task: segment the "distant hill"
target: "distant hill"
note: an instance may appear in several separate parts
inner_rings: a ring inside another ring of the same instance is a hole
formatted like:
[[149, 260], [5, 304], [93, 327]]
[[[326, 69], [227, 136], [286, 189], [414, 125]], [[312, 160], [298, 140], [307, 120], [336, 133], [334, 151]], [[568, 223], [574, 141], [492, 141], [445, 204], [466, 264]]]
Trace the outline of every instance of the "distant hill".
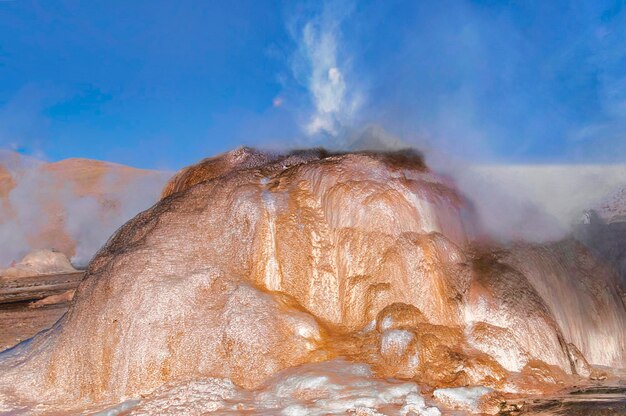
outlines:
[[8, 151], [0, 151], [0, 267], [8, 266], [10, 262], [20, 260], [27, 252], [37, 249], [55, 249], [67, 255], [75, 263], [84, 264], [118, 227], [137, 213], [155, 203], [163, 185], [172, 174], [167, 172], [139, 169], [108, 162], [75, 158], [49, 163]]

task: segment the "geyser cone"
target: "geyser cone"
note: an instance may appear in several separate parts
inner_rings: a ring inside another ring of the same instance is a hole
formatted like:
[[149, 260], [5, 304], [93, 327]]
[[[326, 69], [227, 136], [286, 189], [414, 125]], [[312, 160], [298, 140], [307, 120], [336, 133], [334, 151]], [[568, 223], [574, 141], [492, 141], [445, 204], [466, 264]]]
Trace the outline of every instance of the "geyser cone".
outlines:
[[[250, 149], [238, 149], [181, 171], [166, 188], [161, 201], [123, 226], [92, 260], [69, 313], [52, 329], [3, 356], [0, 366], [0, 386], [27, 400], [113, 400], [148, 393], [166, 382], [222, 376], [245, 388], [257, 387], [282, 369], [339, 355], [369, 363], [379, 376], [420, 380], [435, 386], [484, 385], [515, 390], [515, 379], [526, 382], [542, 370], [542, 381], [561, 379], [583, 367], [572, 360], [595, 348], [581, 338], [585, 333], [565, 329], [552, 301], [522, 271], [495, 258], [478, 256], [467, 250], [473, 214], [452, 184], [427, 169], [418, 153], [363, 153], [335, 154], [314, 150], [273, 157]], [[625, 310], [592, 291], [587, 297], [604, 303], [616, 317], [610, 325], [623, 321]], [[614, 345], [624, 345], [624, 332], [611, 329], [603, 332]], [[624, 365], [624, 356], [611, 355], [612, 365]], [[510, 378], [511, 372], [521, 372], [518, 378]], [[586, 290], [578, 284], [573, 291]]]

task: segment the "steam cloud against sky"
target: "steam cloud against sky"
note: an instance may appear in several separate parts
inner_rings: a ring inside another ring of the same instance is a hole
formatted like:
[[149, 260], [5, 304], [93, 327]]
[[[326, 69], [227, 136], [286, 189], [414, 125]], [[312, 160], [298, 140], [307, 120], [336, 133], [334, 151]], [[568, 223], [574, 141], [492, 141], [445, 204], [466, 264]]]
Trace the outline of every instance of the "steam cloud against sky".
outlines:
[[[321, 133], [326, 134], [337, 140], [343, 129], [352, 122], [352, 118], [359, 109], [361, 102], [361, 97], [354, 85], [350, 85], [346, 79], [347, 64], [345, 59], [341, 59], [345, 51], [341, 50], [340, 28], [343, 21], [351, 11], [332, 11], [328, 5], [319, 15], [306, 22], [300, 33], [295, 35], [299, 45], [293, 64], [294, 74], [298, 77], [305, 77], [304, 82], [310, 93], [314, 107], [313, 114], [305, 127], [306, 133], [310, 135]], [[304, 74], [298, 74], [303, 70]]]

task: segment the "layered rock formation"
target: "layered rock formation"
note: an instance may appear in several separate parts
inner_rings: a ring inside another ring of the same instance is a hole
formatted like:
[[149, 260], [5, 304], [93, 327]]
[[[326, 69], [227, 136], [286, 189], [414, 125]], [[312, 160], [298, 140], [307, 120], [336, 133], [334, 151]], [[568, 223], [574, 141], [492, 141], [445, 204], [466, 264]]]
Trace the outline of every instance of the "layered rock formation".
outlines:
[[[626, 368], [626, 313], [609, 270], [604, 269], [592, 258], [568, 257], [569, 250], [512, 246], [509, 250], [473, 245], [474, 222], [471, 208], [448, 181], [429, 171], [415, 152], [331, 154], [315, 150], [274, 156], [247, 149], [238, 149], [181, 171], [166, 187], [161, 201], [123, 226], [91, 261], [68, 314], [52, 329], [0, 356], [0, 394], [17, 407], [41, 400], [57, 405], [61, 402], [79, 407], [149, 394], [163, 384], [218, 378], [244, 389], [265, 387], [273, 375], [299, 365], [342, 357], [351, 362], [368, 364], [375, 375], [424, 383], [434, 388], [481, 386], [505, 392], [549, 391], [592, 373], [591, 363]], [[442, 389], [440, 396], [452, 401], [453, 394]], [[408, 406], [408, 398], [387, 405]], [[576, 296], [578, 305], [562, 305]], [[422, 401], [419, 413], [431, 411]]]

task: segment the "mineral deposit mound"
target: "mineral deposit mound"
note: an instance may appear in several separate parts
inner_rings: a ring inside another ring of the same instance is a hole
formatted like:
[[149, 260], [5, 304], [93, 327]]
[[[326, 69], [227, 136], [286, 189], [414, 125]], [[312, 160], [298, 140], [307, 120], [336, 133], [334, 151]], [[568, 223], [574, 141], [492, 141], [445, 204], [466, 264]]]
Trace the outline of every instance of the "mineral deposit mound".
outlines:
[[[498, 394], [549, 392], [597, 375], [597, 368], [626, 368], [626, 311], [613, 273], [573, 241], [543, 245], [517, 244], [505, 248], [474, 240], [481, 231], [470, 206], [449, 181], [431, 172], [417, 152], [332, 154], [318, 149], [275, 156], [242, 147], [183, 170], [169, 182], [159, 202], [121, 227], [90, 263], [70, 310], [54, 327], [0, 355], [0, 408], [35, 412], [96, 407], [124, 402], [133, 412], [193, 414], [214, 411], [271, 414], [329, 414], [361, 409], [411, 414], [439, 414], [432, 405], [488, 412]], [[425, 405], [416, 384], [433, 392], [435, 402]]]

